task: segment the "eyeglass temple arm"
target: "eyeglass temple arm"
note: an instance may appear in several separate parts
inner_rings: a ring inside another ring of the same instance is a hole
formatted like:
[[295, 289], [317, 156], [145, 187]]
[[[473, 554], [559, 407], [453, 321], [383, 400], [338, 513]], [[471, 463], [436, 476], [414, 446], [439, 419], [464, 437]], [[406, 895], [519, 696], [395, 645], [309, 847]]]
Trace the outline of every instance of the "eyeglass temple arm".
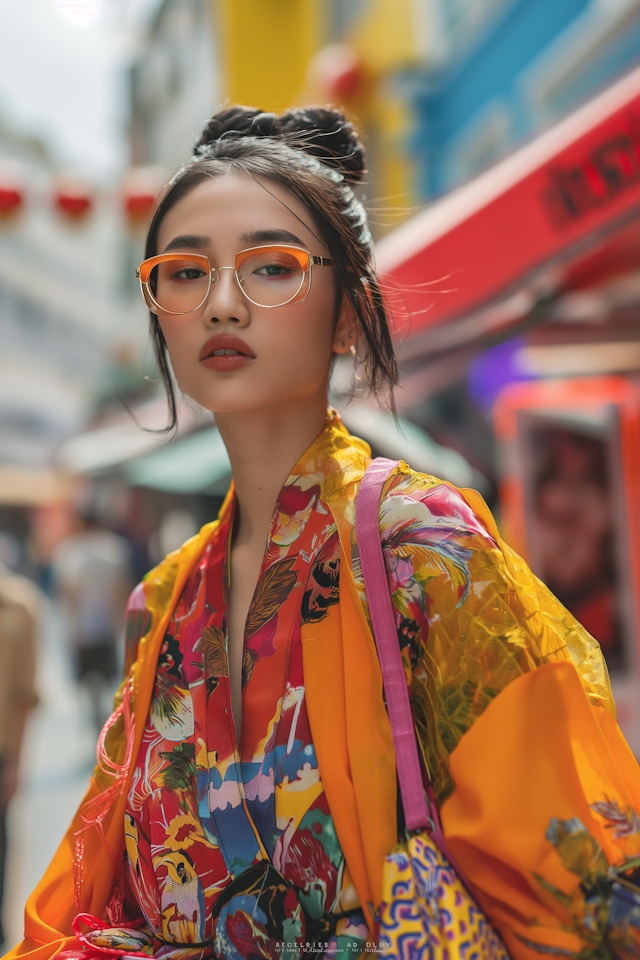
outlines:
[[335, 266], [333, 259], [323, 257], [310, 255], [309, 260], [310, 265], [318, 265]]

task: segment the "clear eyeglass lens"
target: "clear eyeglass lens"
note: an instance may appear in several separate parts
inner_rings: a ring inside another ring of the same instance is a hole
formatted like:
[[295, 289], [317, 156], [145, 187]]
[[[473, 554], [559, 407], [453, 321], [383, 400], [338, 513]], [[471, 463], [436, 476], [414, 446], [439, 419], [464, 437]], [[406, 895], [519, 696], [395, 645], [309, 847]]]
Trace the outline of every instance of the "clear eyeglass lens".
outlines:
[[186, 258], [182, 260], [163, 261], [152, 269], [150, 277], [149, 286], [158, 305], [167, 312], [184, 313], [197, 309], [205, 300], [209, 286], [209, 273], [202, 263]]
[[266, 306], [276, 306], [290, 302], [303, 289], [308, 276], [295, 256], [285, 251], [267, 249], [256, 252], [242, 261], [238, 274], [239, 280], [246, 295], [255, 303]]

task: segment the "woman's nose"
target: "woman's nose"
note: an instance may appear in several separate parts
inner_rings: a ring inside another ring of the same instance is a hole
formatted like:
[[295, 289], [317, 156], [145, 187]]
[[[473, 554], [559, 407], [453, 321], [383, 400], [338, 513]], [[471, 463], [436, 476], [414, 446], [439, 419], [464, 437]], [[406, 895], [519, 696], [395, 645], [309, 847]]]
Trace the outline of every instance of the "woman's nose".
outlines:
[[205, 307], [204, 316], [205, 322], [215, 324], [224, 321], [230, 321], [240, 325], [250, 320], [249, 304], [240, 289], [236, 279], [235, 268], [219, 268], [213, 272], [211, 289]]

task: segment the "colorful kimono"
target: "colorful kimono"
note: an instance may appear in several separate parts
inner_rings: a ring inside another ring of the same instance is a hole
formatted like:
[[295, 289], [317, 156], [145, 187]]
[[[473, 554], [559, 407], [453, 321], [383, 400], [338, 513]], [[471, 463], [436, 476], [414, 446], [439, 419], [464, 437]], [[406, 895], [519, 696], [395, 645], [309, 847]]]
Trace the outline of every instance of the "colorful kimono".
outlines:
[[[278, 497], [262, 569], [247, 619], [243, 663], [243, 719], [239, 750], [232, 718], [226, 647], [227, 568], [235, 501], [231, 490], [218, 519], [148, 575], [132, 596], [127, 617], [128, 649], [126, 676], [106, 731], [89, 791], [49, 870], [27, 904], [26, 938], [12, 955], [44, 960], [62, 950], [79, 955], [71, 927], [78, 912], [90, 913], [106, 928], [95, 933], [93, 943], [154, 956], [234, 958], [358, 954], [375, 938], [384, 860], [397, 842], [400, 822], [393, 745], [367, 609], [354, 530], [355, 496], [370, 455], [366, 444], [350, 436], [332, 411], [324, 430], [296, 465]], [[422, 755], [432, 780], [447, 843], [514, 960], [548, 957], [640, 957], [640, 915], [623, 868], [640, 866], [640, 770], [617, 727], [607, 674], [598, 645], [503, 542], [480, 496], [416, 473], [402, 463], [387, 481], [380, 512], [380, 528], [399, 637]], [[628, 896], [611, 901], [612, 869]]]
[[[200, 956], [203, 942], [224, 958], [271, 957], [276, 949], [297, 955], [293, 944], [322, 944], [322, 952], [360, 955], [369, 932], [345, 863], [322, 784], [306, 710], [300, 629], [324, 618], [330, 605], [337, 603], [340, 544], [334, 519], [322, 502], [318, 477], [294, 476], [285, 484], [278, 499], [256, 593], [247, 618], [243, 659], [241, 742], [238, 749], [232, 711], [226, 644], [226, 623], [229, 547], [236, 506], [231, 498], [183, 589], [160, 650], [155, 687], [126, 804], [125, 825], [129, 886], [155, 938], [158, 956]], [[144, 586], [131, 598], [130, 609], [144, 609]], [[174, 942], [195, 944], [189, 952], [172, 946]], [[274, 940], [290, 944], [289, 948], [274, 948]]]

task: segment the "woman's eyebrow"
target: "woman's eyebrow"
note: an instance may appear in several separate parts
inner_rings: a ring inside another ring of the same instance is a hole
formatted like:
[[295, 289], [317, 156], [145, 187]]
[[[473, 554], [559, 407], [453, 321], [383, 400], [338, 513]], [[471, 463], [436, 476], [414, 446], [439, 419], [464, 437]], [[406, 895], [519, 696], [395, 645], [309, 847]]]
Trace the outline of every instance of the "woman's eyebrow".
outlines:
[[168, 252], [172, 250], [188, 248], [193, 249], [204, 249], [212, 242], [209, 236], [188, 235], [174, 237], [166, 246], [163, 252]]
[[251, 246], [256, 246], [271, 243], [276, 243], [295, 244], [300, 246], [304, 246], [301, 240], [293, 234], [285, 230], [262, 230], [242, 234], [238, 238], [239, 242]]

